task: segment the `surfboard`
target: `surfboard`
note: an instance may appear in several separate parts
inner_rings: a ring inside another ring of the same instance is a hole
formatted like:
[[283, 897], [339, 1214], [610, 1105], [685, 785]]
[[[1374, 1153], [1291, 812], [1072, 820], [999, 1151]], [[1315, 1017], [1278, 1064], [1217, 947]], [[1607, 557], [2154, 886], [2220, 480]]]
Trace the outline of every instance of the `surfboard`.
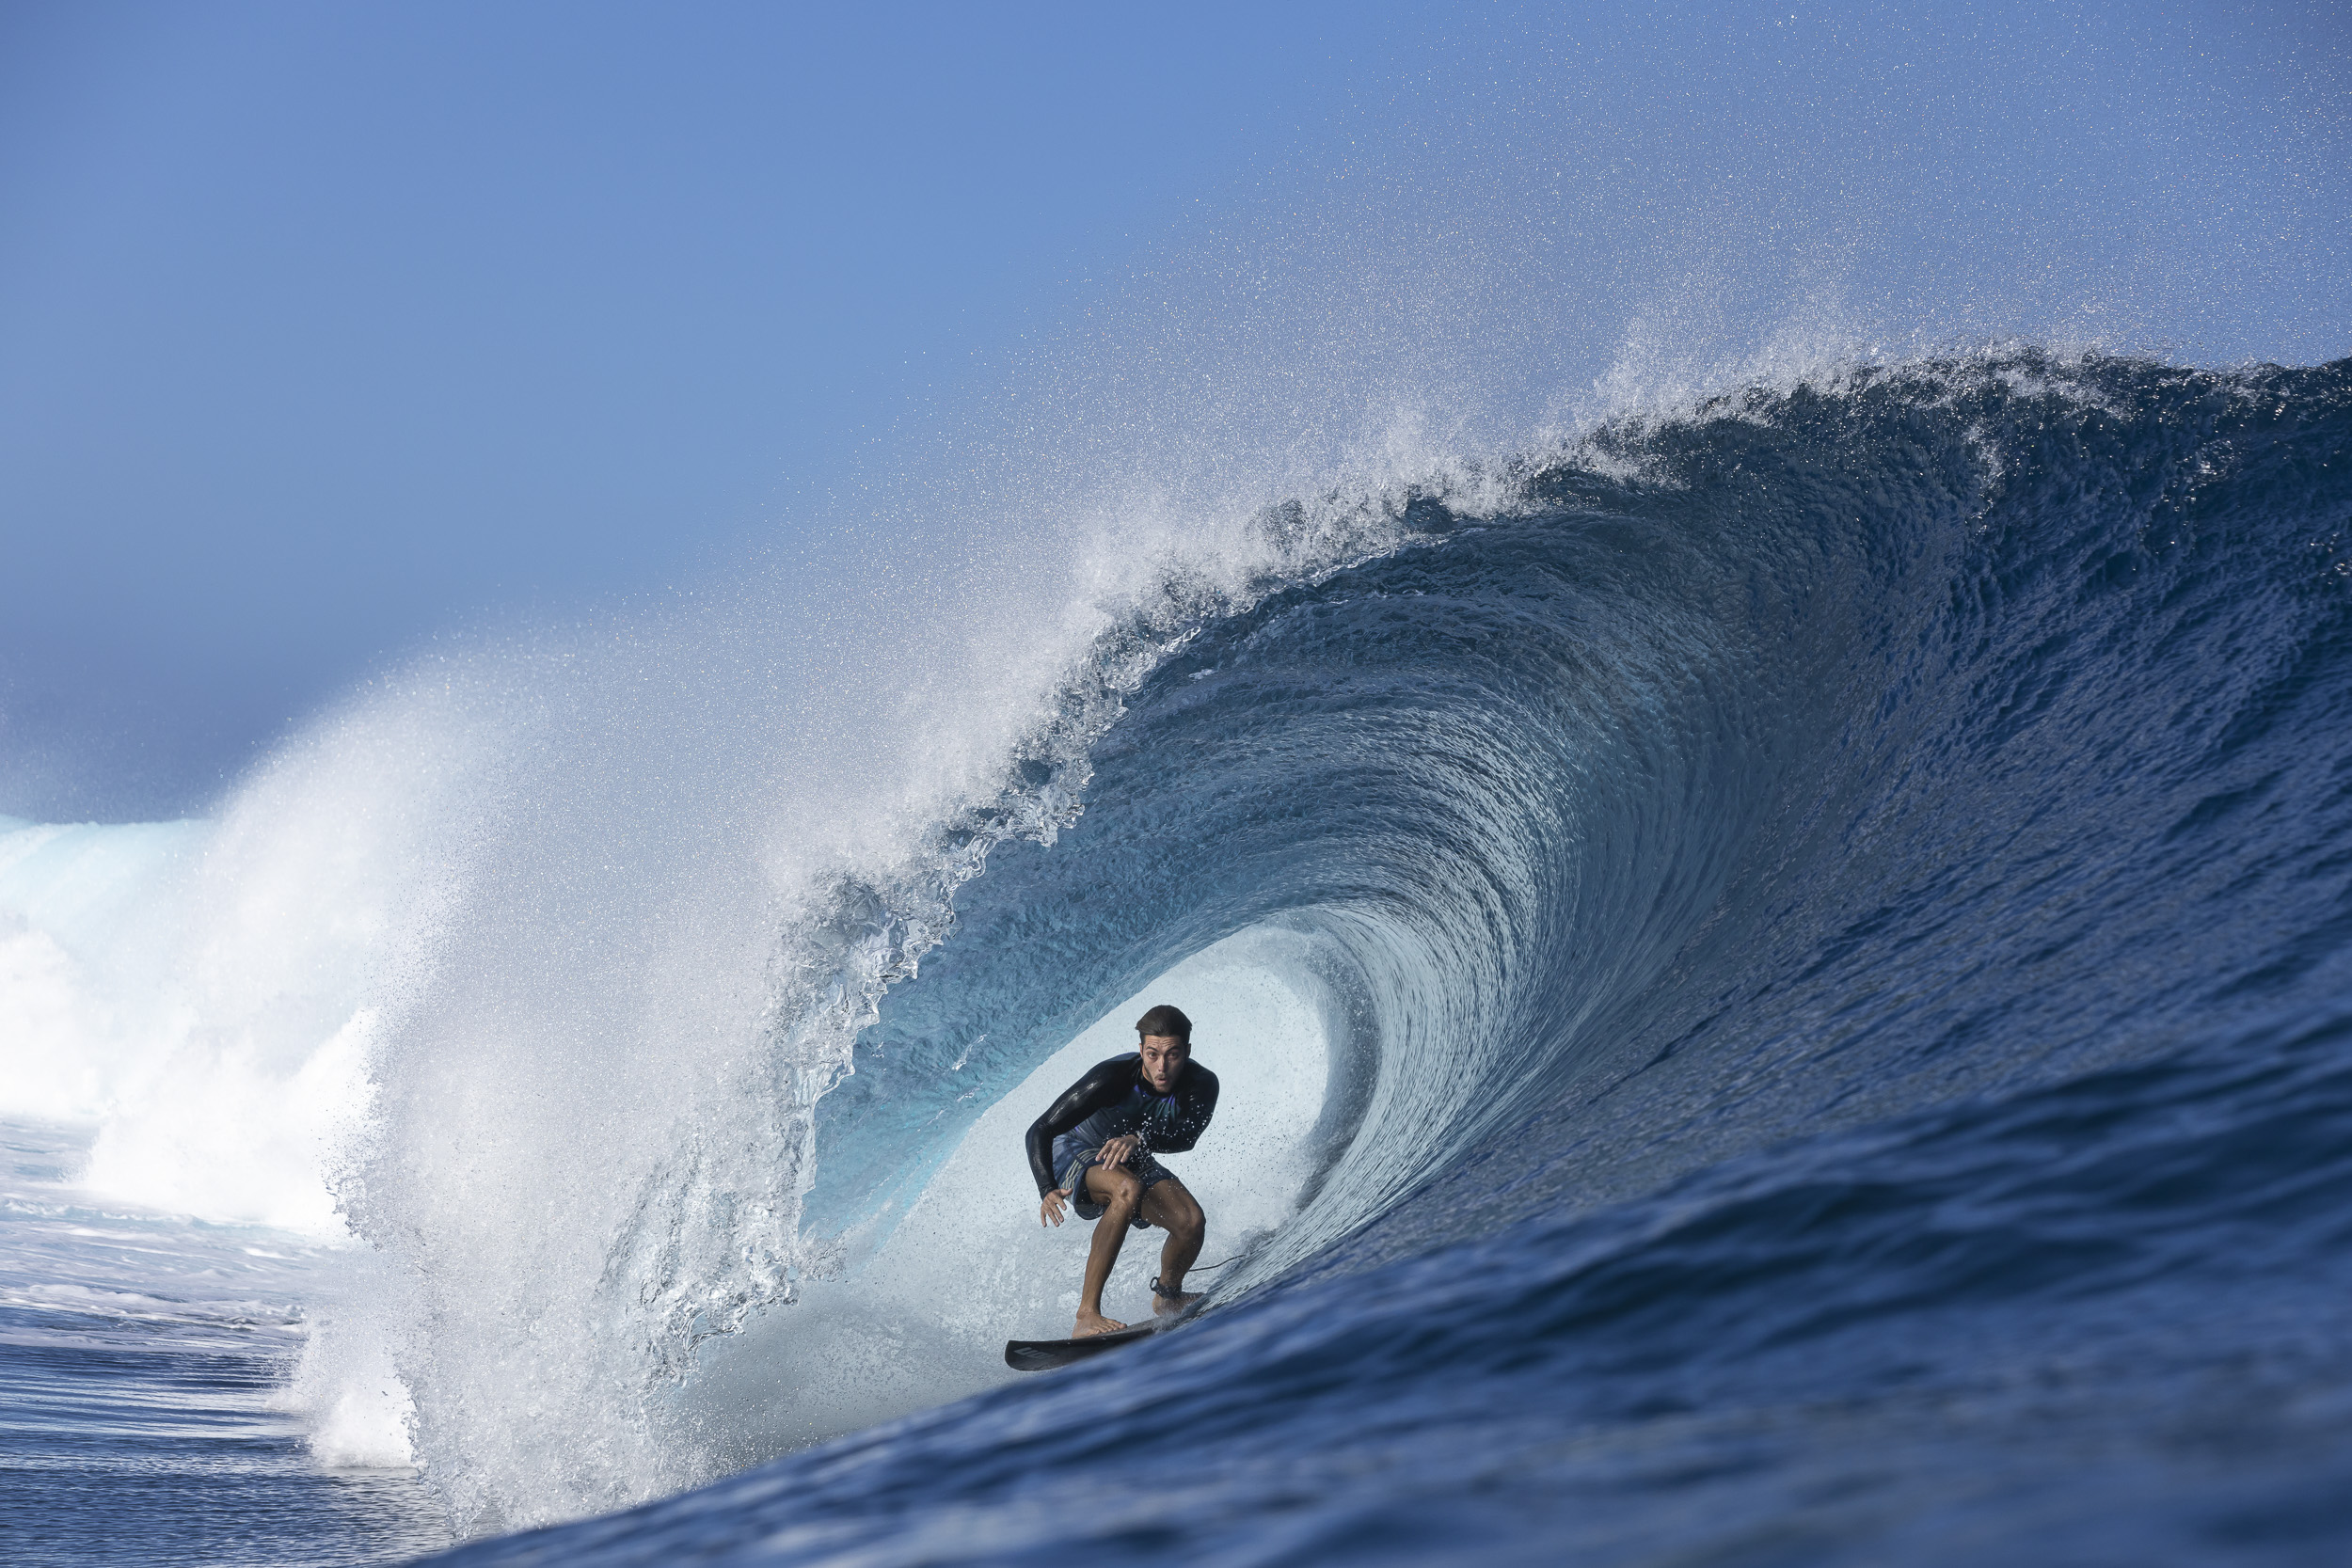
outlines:
[[1063, 1367], [1155, 1334], [1168, 1324], [1152, 1323], [1086, 1338], [1033, 1341], [1009, 1340], [1005, 1350], [1006, 1365], [1017, 1371], [1035, 1371]]

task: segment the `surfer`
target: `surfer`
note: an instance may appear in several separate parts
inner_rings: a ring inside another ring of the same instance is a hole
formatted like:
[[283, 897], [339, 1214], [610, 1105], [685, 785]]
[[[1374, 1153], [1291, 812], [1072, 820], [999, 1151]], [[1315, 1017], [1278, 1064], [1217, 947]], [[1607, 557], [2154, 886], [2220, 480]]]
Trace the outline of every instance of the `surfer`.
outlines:
[[1113, 1332], [1128, 1326], [1103, 1314], [1101, 1296], [1129, 1228], [1160, 1226], [1167, 1233], [1159, 1275], [1152, 1281], [1155, 1315], [1180, 1313], [1200, 1296], [1183, 1290], [1184, 1275], [1199, 1256], [1206, 1228], [1202, 1210], [1179, 1179], [1160, 1164], [1155, 1155], [1190, 1150], [1214, 1116], [1218, 1091], [1216, 1076], [1190, 1058], [1191, 1022], [1180, 1009], [1161, 1004], [1137, 1020], [1138, 1050], [1101, 1062], [1053, 1102], [1025, 1133], [1026, 1154], [1041, 1194], [1041, 1224], [1062, 1225], [1065, 1199], [1082, 1219], [1096, 1220], [1073, 1338]]

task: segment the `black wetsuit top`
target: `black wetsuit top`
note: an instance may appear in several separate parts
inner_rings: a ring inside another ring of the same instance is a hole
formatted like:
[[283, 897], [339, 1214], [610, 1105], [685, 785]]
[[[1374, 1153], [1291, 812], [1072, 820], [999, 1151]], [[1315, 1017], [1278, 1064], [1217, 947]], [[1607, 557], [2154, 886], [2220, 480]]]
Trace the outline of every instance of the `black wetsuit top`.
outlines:
[[1041, 1195], [1058, 1186], [1055, 1144], [1066, 1134], [1077, 1134], [1068, 1145], [1073, 1149], [1098, 1148], [1115, 1136], [1136, 1134], [1146, 1154], [1190, 1150], [1214, 1116], [1219, 1085], [1215, 1073], [1187, 1058], [1169, 1095], [1158, 1096], [1141, 1075], [1139, 1053], [1128, 1053], [1099, 1063], [1054, 1102], [1028, 1129], [1025, 1139], [1027, 1156]]

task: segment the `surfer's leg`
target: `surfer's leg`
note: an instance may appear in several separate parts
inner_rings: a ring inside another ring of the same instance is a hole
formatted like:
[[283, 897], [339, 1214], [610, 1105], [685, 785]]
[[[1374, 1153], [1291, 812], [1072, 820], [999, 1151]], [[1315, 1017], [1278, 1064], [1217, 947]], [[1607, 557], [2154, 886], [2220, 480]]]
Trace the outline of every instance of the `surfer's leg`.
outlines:
[[1085, 1178], [1089, 1196], [1104, 1205], [1104, 1212], [1096, 1224], [1085, 1274], [1073, 1338], [1122, 1329], [1127, 1324], [1108, 1318], [1102, 1311], [1101, 1296], [1143, 1193], [1140, 1180], [1125, 1168], [1098, 1166], [1089, 1167]]
[[1199, 1293], [1183, 1291], [1184, 1276], [1197, 1259], [1205, 1237], [1205, 1216], [1199, 1203], [1178, 1179], [1171, 1176], [1152, 1185], [1142, 1197], [1143, 1214], [1167, 1232], [1153, 1304], [1155, 1312], [1164, 1314], [1179, 1311], [1199, 1299]]

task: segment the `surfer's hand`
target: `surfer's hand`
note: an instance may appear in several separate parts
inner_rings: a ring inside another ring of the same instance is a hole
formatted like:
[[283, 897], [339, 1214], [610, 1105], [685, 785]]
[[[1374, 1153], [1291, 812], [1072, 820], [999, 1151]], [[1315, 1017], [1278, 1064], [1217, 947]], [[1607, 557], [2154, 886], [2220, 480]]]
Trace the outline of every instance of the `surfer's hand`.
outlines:
[[1137, 1136], [1130, 1134], [1114, 1137], [1102, 1146], [1098, 1162], [1099, 1165], [1114, 1167], [1124, 1164], [1139, 1148], [1140, 1141]]
[[1059, 1188], [1047, 1190], [1041, 1196], [1040, 1209], [1041, 1225], [1049, 1224], [1058, 1227], [1063, 1222], [1063, 1205], [1065, 1195]]

